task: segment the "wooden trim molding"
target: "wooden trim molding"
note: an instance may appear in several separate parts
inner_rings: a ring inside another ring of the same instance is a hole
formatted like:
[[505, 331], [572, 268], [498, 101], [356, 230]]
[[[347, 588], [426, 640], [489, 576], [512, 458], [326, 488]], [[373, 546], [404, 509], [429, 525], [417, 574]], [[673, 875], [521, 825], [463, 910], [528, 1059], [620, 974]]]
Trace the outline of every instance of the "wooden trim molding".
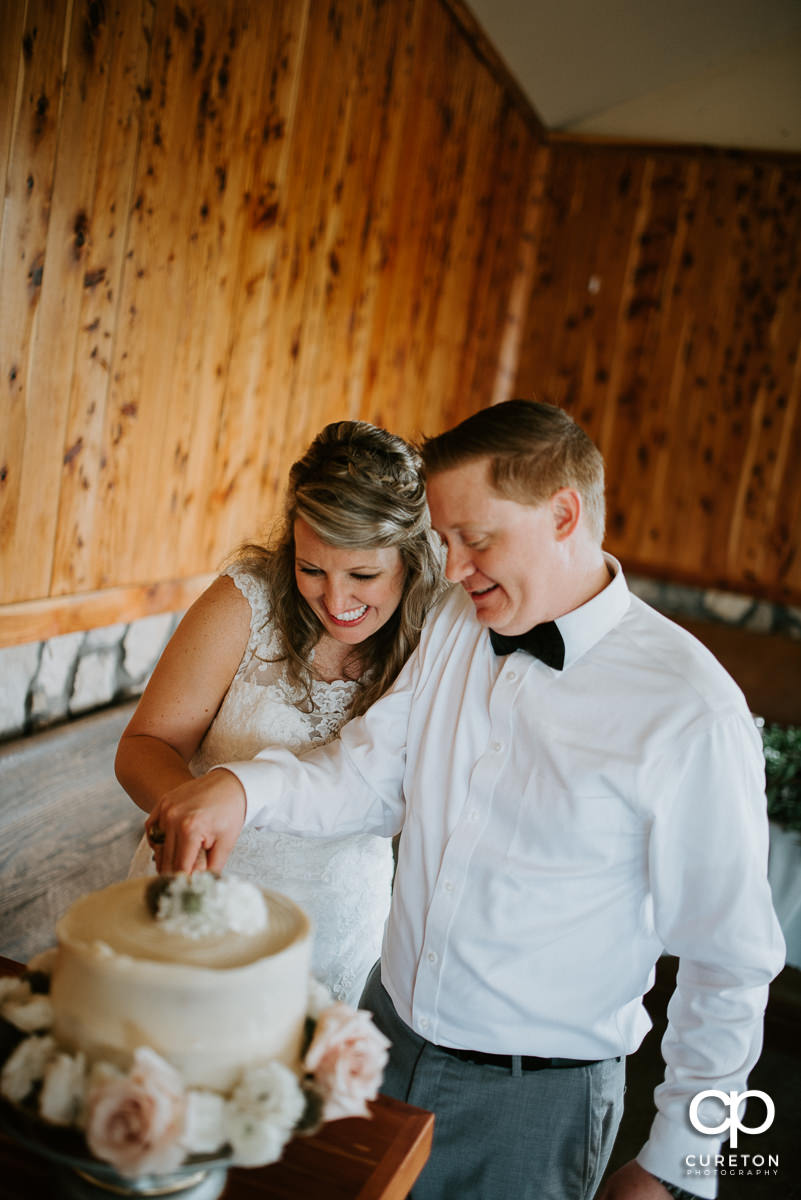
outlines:
[[73, 595], [52, 597], [4, 605], [0, 605], [0, 648], [48, 639], [60, 635], [118, 623], [126, 623], [146, 616], [183, 610], [188, 607], [215, 578], [213, 573], [149, 584], [116, 587]]
[[545, 130], [545, 140], [548, 145], [559, 146], [582, 146], [588, 149], [603, 149], [641, 151], [647, 154], [663, 153], [667, 154], [698, 155], [735, 161], [740, 160], [744, 162], [762, 161], [782, 164], [797, 165], [801, 160], [801, 153], [795, 150], [784, 150], [772, 148], [739, 147], [732, 145], [719, 145], [706, 142], [663, 140], [604, 134], [575, 133], [565, 130]]
[[499, 83], [522, 116], [531, 132], [539, 139], [543, 139], [548, 131], [528, 96], [523, 90], [510, 69], [474, 15], [462, 0], [440, 0], [443, 7], [453, 19], [478, 61], [482, 62], [495, 80]]

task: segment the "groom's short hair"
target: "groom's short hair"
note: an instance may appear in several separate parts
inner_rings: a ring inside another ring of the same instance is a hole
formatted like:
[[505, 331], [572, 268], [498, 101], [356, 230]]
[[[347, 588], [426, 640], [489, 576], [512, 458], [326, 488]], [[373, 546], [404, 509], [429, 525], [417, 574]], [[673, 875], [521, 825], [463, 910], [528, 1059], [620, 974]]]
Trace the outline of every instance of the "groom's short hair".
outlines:
[[567, 413], [555, 406], [531, 400], [514, 399], [480, 410], [451, 429], [423, 441], [422, 453], [426, 474], [430, 476], [477, 459], [488, 459], [490, 484], [500, 495], [525, 505], [535, 506], [545, 502], [561, 487], [574, 488], [582, 497], [584, 515], [591, 535], [600, 544], [603, 539], [605, 521], [604, 466], [600, 452], [588, 436]]

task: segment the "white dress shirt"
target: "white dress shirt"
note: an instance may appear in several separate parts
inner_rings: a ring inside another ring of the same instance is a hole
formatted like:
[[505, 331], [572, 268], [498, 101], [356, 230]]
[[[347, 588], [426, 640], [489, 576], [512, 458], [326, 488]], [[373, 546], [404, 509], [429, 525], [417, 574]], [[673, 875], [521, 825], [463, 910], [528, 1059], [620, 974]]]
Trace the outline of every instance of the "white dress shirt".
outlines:
[[702, 1089], [741, 1090], [759, 1053], [767, 984], [783, 964], [783, 943], [767, 884], [767, 828], [761, 743], [743, 696], [713, 656], [689, 634], [631, 595], [616, 560], [607, 558], [615, 577], [597, 597], [556, 621], [567, 647], [563, 672], [518, 651], [498, 658], [463, 589], [453, 588], [425, 628], [420, 644], [393, 686], [367, 713], [344, 727], [339, 740], [299, 758], [285, 750], [266, 750], [250, 763], [225, 764], [246, 788], [249, 824], [322, 836], [368, 830], [390, 836], [402, 830], [393, 901], [382, 950], [382, 979], [402, 1019], [423, 1037], [441, 1045], [512, 1054], [598, 1059], [634, 1052], [651, 1024], [640, 998], [652, 985], [655, 961], [664, 949], [682, 960], [665, 1043], [666, 1081], [656, 1092], [658, 1113], [639, 1162], [655, 1174], [713, 1197], [714, 1178], [686, 1180], [681, 1164], [685, 1154], [714, 1152], [718, 1142], [694, 1131], [687, 1119], [689, 1100]]

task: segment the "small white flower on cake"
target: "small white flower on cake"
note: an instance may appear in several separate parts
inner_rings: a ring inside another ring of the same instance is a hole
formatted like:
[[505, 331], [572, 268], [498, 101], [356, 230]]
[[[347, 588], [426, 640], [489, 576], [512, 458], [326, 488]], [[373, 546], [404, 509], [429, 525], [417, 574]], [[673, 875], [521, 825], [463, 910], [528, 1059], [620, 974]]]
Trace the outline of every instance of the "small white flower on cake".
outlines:
[[20, 1104], [32, 1089], [33, 1085], [43, 1078], [48, 1061], [54, 1056], [57, 1050], [55, 1040], [50, 1036], [33, 1036], [27, 1038], [18, 1045], [7, 1060], [0, 1075], [0, 1091], [7, 1099]]
[[49, 996], [33, 993], [28, 982], [13, 978], [5, 978], [0, 981], [3, 986], [0, 990], [0, 1015], [23, 1032], [30, 1033], [42, 1032], [50, 1028], [53, 1020], [53, 1012]]
[[81, 1125], [86, 1095], [87, 1074], [85, 1054], [79, 1052], [75, 1057], [61, 1051], [47, 1063], [45, 1070], [42, 1088], [39, 1100], [39, 1112], [44, 1119], [54, 1124], [68, 1126]]
[[196, 1090], [191, 1090], [187, 1093], [185, 1122], [182, 1143], [187, 1152], [201, 1154], [214, 1153], [223, 1147], [227, 1139], [225, 1120], [226, 1103], [223, 1097], [218, 1093]]
[[226, 1107], [226, 1131], [233, 1150], [234, 1161], [239, 1165], [250, 1166], [262, 1165], [278, 1160], [305, 1108], [305, 1100], [296, 1076], [289, 1068], [278, 1061], [248, 1070], [235, 1089]]
[[333, 998], [326, 985], [311, 975], [309, 982], [307, 1016], [316, 1021], [324, 1010], [333, 1004]]

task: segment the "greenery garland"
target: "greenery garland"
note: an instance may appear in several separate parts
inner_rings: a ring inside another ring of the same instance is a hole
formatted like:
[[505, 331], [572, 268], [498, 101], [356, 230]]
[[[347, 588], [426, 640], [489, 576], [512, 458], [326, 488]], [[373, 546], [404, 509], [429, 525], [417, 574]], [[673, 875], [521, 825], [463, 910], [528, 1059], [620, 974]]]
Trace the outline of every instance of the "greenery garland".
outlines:
[[801, 833], [801, 726], [785, 726], [775, 723], [762, 723], [760, 729], [765, 757], [768, 815], [771, 820], [789, 830]]

